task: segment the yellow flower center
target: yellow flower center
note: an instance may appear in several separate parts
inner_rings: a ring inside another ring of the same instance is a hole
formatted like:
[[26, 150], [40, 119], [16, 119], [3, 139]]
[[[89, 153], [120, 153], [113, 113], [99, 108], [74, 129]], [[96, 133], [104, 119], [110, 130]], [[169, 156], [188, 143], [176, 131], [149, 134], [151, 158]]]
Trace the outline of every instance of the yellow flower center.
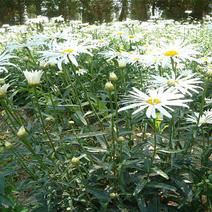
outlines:
[[137, 57], [135, 57], [131, 59], [134, 61], [139, 61], [141, 59]]
[[130, 39], [134, 39], [136, 37], [133, 35], [129, 35], [128, 38]]
[[69, 48], [62, 51], [64, 53], [68, 53], [69, 54], [74, 52], [74, 49], [73, 48]]
[[157, 98], [149, 98], [147, 101], [146, 99], [146, 103], [153, 105], [156, 105], [161, 103], [161, 101]]
[[100, 38], [99, 43], [104, 43], [105, 42], [102, 38], [101, 40]]
[[166, 56], [172, 57], [178, 55], [178, 52], [175, 50], [171, 50], [167, 51], [163, 54]]
[[117, 34], [118, 35], [120, 36], [124, 34], [124, 32], [120, 31], [118, 31]]
[[178, 80], [171, 79], [167, 81], [167, 85], [171, 87], [171, 86], [175, 86], [179, 83]]
[[204, 62], [208, 62], [208, 58], [207, 57], [203, 57], [199, 59], [203, 60], [201, 61]]

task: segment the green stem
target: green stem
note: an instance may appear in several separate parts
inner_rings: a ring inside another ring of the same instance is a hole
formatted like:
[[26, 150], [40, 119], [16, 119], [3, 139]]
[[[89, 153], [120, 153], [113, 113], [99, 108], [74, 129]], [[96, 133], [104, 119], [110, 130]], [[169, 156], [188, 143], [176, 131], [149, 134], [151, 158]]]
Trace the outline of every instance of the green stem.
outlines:
[[79, 106], [82, 113], [84, 113], [82, 105], [80, 99], [78, 91], [77, 92], [76, 88], [73, 84], [72, 80], [70, 76], [70, 74], [67, 69], [66, 67], [65, 69], [65, 73], [68, 81], [68, 85], [70, 85], [73, 92], [73, 96], [75, 96]]
[[[63, 123], [62, 119], [60, 117], [57, 112], [56, 107], [56, 105], [52, 97], [51, 90], [50, 88], [51, 84], [49, 83], [49, 79], [46, 73], [47, 72], [44, 72], [44, 76], [46, 81], [48, 84], [49, 91], [48, 92], [51, 103], [54, 111], [57, 116], [57, 119], [61, 122], [59, 123]], [[59, 124], [56, 120], [57, 127], [59, 130]]]
[[33, 87], [33, 89], [35, 96], [36, 104], [40, 120], [42, 127], [43, 133], [47, 135], [49, 143], [49, 144], [53, 150], [53, 151], [55, 154], [56, 157], [56, 152], [53, 141], [52, 141], [48, 132], [46, 129], [43, 117], [41, 111], [38, 98], [36, 87]]
[[17, 157], [20, 164], [31, 177], [35, 180], [37, 179], [37, 177], [27, 166], [23, 158], [18, 152], [13, 150], [12, 148], [11, 150], [16, 157]]
[[113, 154], [113, 159], [115, 158], [116, 152], [115, 138], [114, 129], [114, 125], [115, 127], [114, 122], [114, 117], [113, 112], [114, 114], [113, 107], [113, 100], [111, 92], [109, 95], [110, 103], [111, 117], [111, 132], [112, 142], [113, 152], [112, 156]]
[[17, 124], [22, 125], [21, 121], [18, 119], [9, 106], [9, 103], [7, 99], [6, 98], [4, 102], [4, 100], [2, 101], [1, 102], [3, 106], [4, 107], [6, 112], [7, 112], [8, 116], [10, 115], [11, 116], [13, 120], [17, 122]]

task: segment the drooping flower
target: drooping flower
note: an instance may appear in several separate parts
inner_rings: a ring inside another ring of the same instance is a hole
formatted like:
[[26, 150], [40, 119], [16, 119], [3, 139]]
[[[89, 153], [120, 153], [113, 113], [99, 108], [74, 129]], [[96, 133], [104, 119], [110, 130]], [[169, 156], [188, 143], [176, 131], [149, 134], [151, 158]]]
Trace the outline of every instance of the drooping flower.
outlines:
[[151, 90], [146, 94], [136, 88], [133, 88], [133, 91], [130, 92], [130, 94], [123, 102], [126, 106], [123, 107], [118, 110], [120, 111], [124, 111], [130, 109], [136, 109], [132, 114], [134, 115], [139, 113], [145, 109], [147, 109], [146, 111], [146, 115], [148, 118], [153, 117], [151, 118], [156, 118], [156, 111], [158, 111], [163, 115], [169, 118], [173, 117], [172, 116], [168, 111], [169, 109], [172, 113], [174, 110], [169, 106], [176, 106], [187, 107], [188, 109], [188, 105], [186, 105], [186, 103], [192, 101], [189, 99], [184, 99], [184, 95], [178, 93], [177, 90], [171, 90], [169, 89], [165, 90], [161, 86], [161, 88], [153, 90]]
[[34, 86], [39, 85], [40, 83], [41, 77], [43, 73], [44, 72], [40, 70], [38, 71], [39, 70], [31, 71], [27, 71], [27, 70], [23, 72], [25, 76], [25, 78], [26, 78], [29, 85]]
[[181, 74], [178, 76], [177, 77], [173, 71], [171, 75], [166, 74], [166, 77], [156, 76], [151, 76], [154, 78], [153, 83], [154, 84], [161, 87], [167, 88], [171, 88], [175, 89], [181, 93], [185, 95], [185, 94], [192, 95], [190, 91], [197, 93], [198, 93], [198, 90], [196, 89], [201, 89], [201, 87], [197, 85], [201, 83], [203, 83], [202, 82], [198, 76], [197, 78], [195, 74], [184, 75], [186, 74]]
[[189, 122], [197, 124], [197, 122], [199, 127], [204, 124], [212, 124], [212, 110], [207, 110], [206, 112], [205, 110], [201, 116], [200, 115], [198, 112], [194, 112], [194, 113], [193, 117], [192, 115], [188, 115], [188, 118], [186, 120]]

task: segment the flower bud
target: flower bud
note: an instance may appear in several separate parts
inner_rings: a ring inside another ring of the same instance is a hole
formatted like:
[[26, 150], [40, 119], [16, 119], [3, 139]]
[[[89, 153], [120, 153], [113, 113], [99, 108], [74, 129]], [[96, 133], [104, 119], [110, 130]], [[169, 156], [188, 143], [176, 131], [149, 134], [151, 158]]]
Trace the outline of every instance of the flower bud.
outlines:
[[117, 75], [113, 72], [112, 71], [109, 75], [109, 80], [112, 81], [117, 81], [118, 79]]
[[71, 164], [75, 166], [79, 166], [80, 164], [80, 159], [77, 157], [73, 157], [71, 160]]
[[121, 143], [125, 141], [125, 138], [123, 136], [119, 136], [117, 140], [117, 141]]
[[6, 149], [11, 149], [13, 146], [13, 144], [7, 141], [4, 143]]
[[114, 86], [111, 82], [107, 82], [105, 85], [105, 90], [109, 92], [112, 92], [114, 90]]
[[115, 198], [119, 196], [118, 193], [115, 193], [113, 192], [108, 195], [112, 198]]
[[19, 138], [23, 138], [27, 136], [28, 134], [24, 126], [21, 126], [17, 133], [17, 135]]

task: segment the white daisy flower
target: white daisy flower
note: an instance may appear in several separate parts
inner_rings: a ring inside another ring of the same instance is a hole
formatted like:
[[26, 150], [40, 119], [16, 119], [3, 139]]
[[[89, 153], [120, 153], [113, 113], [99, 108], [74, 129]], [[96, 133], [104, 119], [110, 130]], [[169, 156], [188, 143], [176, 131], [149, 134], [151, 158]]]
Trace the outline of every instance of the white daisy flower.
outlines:
[[182, 61], [188, 60], [193, 61], [197, 61], [197, 59], [193, 57], [195, 56], [199, 53], [198, 52], [194, 50], [194, 47], [190, 45], [186, 45], [182, 43], [182, 41], [177, 40], [173, 44], [161, 43], [159, 47], [155, 44], [151, 45], [149, 45], [145, 55], [146, 55], [151, 62], [152, 59], [152, 64], [159, 65], [163, 67], [171, 67], [171, 62], [170, 58], [174, 59], [174, 61], [178, 64]]
[[85, 74], [89, 71], [86, 69], [78, 69], [77, 71], [76, 69], [76, 74], [80, 76]]
[[128, 54], [129, 54], [128, 52], [124, 51], [116, 51], [112, 49], [113, 50], [109, 50], [104, 52], [102, 52], [98, 54], [102, 55], [109, 60], [109, 61], [114, 59], [115, 58], [119, 60], [126, 59]]
[[15, 58], [15, 56], [11, 56], [7, 51], [5, 51], [1, 53], [0, 56], [0, 73], [4, 72], [8, 72], [7, 68], [5, 67], [8, 66], [12, 66], [17, 67], [16, 65], [8, 61], [12, 58]]
[[181, 74], [177, 77], [173, 71], [171, 75], [166, 74], [166, 77], [156, 76], [151, 76], [155, 79], [151, 82], [154, 82], [152, 83], [161, 87], [167, 88], [171, 87], [171, 88], [175, 89], [181, 93], [185, 95], [185, 94], [192, 95], [190, 91], [197, 93], [198, 93], [198, 90], [196, 90], [202, 88], [196, 84], [198, 84], [202, 83], [202, 82], [198, 76], [197, 78], [195, 74], [191, 74], [186, 76], [185, 74]]
[[137, 63], [142, 63], [144, 59], [143, 55], [139, 54], [141, 53], [135, 52], [130, 52], [124, 56], [127, 58], [128, 63], [132, 64]]
[[23, 72], [25, 76], [25, 78], [26, 78], [29, 85], [34, 86], [39, 85], [41, 80], [41, 77], [43, 73], [43, 71], [39, 70], [40, 71], [34, 70], [36, 71], [27, 71], [27, 70]]
[[188, 107], [185, 103], [192, 101], [189, 99], [183, 99], [184, 95], [178, 93], [177, 90], [171, 90], [169, 89], [165, 90], [161, 86], [161, 88], [153, 90], [151, 90], [146, 94], [136, 88], [133, 88], [133, 91], [131, 91], [129, 96], [125, 99], [123, 103], [128, 106], [123, 107], [118, 111], [122, 111], [135, 108], [137, 109], [132, 113], [134, 115], [138, 113], [147, 108], [146, 113], [147, 118], [153, 117], [151, 118], [156, 118], [156, 110], [160, 112], [163, 115], [169, 118], [171, 118], [172, 117], [170, 113], [166, 110], [170, 110], [171, 112], [175, 111], [169, 106], [177, 106]]
[[159, 54], [165, 58], [170, 58], [170, 57], [179, 59], [184, 60], [197, 60], [192, 57], [198, 54], [198, 52], [193, 49], [195, 48], [191, 45], [187, 45], [183, 44], [183, 42], [179, 40], [178, 40], [171, 44], [162, 44], [161, 46], [161, 50]]
[[[206, 110], [208, 111], [204, 111], [204, 112], [200, 117], [198, 112], [194, 112], [194, 113], [193, 117], [192, 115], [188, 115], [188, 118], [186, 120], [189, 122], [197, 124], [197, 122], [199, 127], [204, 124], [212, 124], [212, 110]], [[198, 121], [199, 118], [199, 123]]]
[[114, 37], [118, 37], [116, 38], [122, 37], [126, 35], [126, 32], [122, 31], [115, 31], [112, 33]]
[[91, 55], [92, 57], [92, 54], [88, 51], [89, 47], [90, 49], [94, 47], [94, 46], [87, 45], [84, 43], [79, 43], [78, 41], [74, 40], [72, 41], [67, 41], [63, 43], [53, 43], [52, 48], [52, 49], [39, 52], [42, 54], [41, 59], [43, 61], [47, 64], [57, 64], [58, 67], [61, 71], [62, 69], [62, 63], [67, 64], [69, 63], [69, 60], [76, 66], [78, 67], [77, 56], [81, 54], [81, 53], [85, 53]]
[[93, 40], [92, 42], [95, 46], [100, 48], [105, 47], [109, 45], [109, 41], [105, 39], [96, 39], [98, 40]]
[[128, 35], [124, 35], [123, 39], [127, 41], [127, 42], [131, 42], [134, 43], [139, 41], [139, 39], [140, 41], [142, 37], [140, 36], [142, 35], [134, 35], [136, 34], [132, 35], [134, 34], [130, 34]]

